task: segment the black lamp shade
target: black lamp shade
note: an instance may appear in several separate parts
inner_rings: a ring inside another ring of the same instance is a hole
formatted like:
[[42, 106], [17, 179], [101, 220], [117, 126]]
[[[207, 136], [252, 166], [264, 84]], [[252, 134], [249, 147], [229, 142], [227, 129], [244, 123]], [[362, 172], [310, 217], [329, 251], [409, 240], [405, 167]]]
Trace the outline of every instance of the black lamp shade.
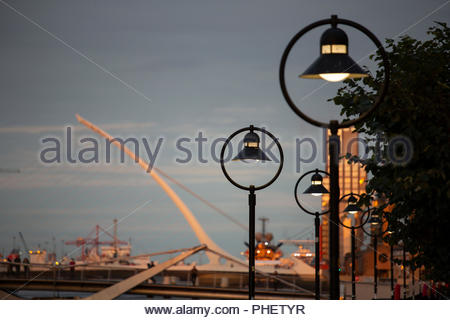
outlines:
[[316, 196], [320, 196], [320, 195], [329, 193], [329, 191], [324, 187], [322, 183], [323, 179], [321, 175], [317, 172], [312, 176], [311, 180], [311, 184], [304, 192], [304, 194], [311, 194]]
[[237, 156], [232, 159], [233, 161], [242, 160], [251, 160], [272, 161], [259, 147], [260, 140], [258, 135], [252, 131], [245, 135], [244, 140], [244, 148], [239, 152]]
[[271, 161], [271, 159], [265, 155], [265, 154], [262, 150], [258, 148], [244, 147], [244, 149], [239, 152], [237, 156], [232, 159], [233, 161], [242, 160], [256, 160], [267, 161]]
[[321, 37], [320, 44], [320, 55], [306, 71], [298, 77], [309, 79], [324, 79], [328, 81], [340, 81], [349, 78], [359, 78], [368, 76], [367, 72], [360, 67], [348, 54], [348, 38], [344, 31], [336, 27], [332, 27], [324, 32]]
[[362, 211], [360, 207], [356, 205], [357, 201], [356, 197], [353, 196], [353, 193], [349, 198], [348, 200], [348, 204], [346, 208], [345, 207], [344, 212], [347, 212], [351, 214], [354, 214], [358, 212]]
[[304, 194], [310, 194], [319, 196], [320, 195], [324, 194], [328, 194], [329, 192], [322, 184], [320, 185], [310, 185], [304, 192]]
[[358, 206], [354, 204], [351, 204], [347, 206], [344, 210], [344, 212], [347, 212], [353, 214], [361, 211], [361, 208]]

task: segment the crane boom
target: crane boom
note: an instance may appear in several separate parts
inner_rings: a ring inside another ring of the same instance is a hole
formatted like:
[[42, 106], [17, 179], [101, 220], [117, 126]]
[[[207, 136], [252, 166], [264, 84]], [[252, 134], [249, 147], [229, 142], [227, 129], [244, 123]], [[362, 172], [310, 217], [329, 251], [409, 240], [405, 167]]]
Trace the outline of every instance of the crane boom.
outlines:
[[29, 249], [24, 238], [22, 233], [19, 230], [19, 235], [24, 246], [24, 248], [27, 254], [29, 253]]

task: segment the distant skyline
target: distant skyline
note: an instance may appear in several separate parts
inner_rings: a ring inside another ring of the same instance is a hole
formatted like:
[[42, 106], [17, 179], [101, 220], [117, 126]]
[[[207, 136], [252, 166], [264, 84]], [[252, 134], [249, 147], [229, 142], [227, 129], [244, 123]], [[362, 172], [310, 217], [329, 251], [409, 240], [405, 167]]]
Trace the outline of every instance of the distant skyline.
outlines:
[[[278, 81], [278, 68], [282, 52], [292, 36], [309, 23], [336, 14], [340, 17], [358, 22], [369, 29], [382, 41], [406, 34], [419, 39], [425, 39], [427, 30], [436, 21], [449, 22], [450, 12], [449, 0], [412, 1], [293, 1], [128, 1], [0, 1], [0, 79], [2, 116], [0, 120], [0, 252], [9, 253], [14, 237], [19, 245], [18, 231], [23, 233], [30, 247], [47, 244], [51, 249], [54, 236], [60, 253], [61, 240], [73, 240], [88, 233], [95, 225], [110, 226], [114, 218], [120, 219], [137, 210], [119, 223], [119, 237], [124, 240], [132, 239], [134, 253], [139, 253], [193, 246], [198, 242], [185, 220], [167, 196], [144, 171], [131, 161], [119, 163], [120, 153], [114, 153], [111, 163], [85, 164], [79, 163], [43, 164], [40, 160], [44, 137], [56, 137], [64, 141], [66, 126], [72, 126], [76, 150], [80, 150], [79, 138], [96, 136], [78, 124], [75, 117], [77, 113], [115, 136], [146, 139], [153, 151], [160, 137], [164, 140], [154, 164], [244, 225], [248, 222], [247, 194], [231, 185], [225, 178], [210, 153], [212, 140], [227, 137], [237, 129], [253, 124], [267, 129], [280, 138], [287, 162], [280, 177], [270, 188], [257, 193], [256, 217], [269, 217], [267, 229], [274, 234], [276, 241], [290, 237], [313, 225], [312, 219], [297, 208], [292, 190], [297, 179], [295, 139], [310, 138], [317, 142], [317, 160], [299, 167], [302, 172], [324, 166], [321, 130], [306, 123], [292, 112], [282, 97]], [[325, 84], [320, 80], [306, 80], [296, 78], [317, 56], [321, 28], [309, 33], [293, 51], [287, 66], [288, 87], [294, 98], [308, 114], [324, 122], [339, 117], [339, 110], [326, 100], [334, 96], [339, 84]], [[246, 231], [210, 208], [176, 185], [171, 184], [215, 242], [224, 249], [238, 257], [248, 236]], [[374, 64], [367, 58], [375, 49], [368, 39], [350, 28], [343, 28], [350, 37], [349, 52], [354, 59], [374, 72]], [[207, 140], [203, 145], [205, 164], [196, 157], [184, 164], [175, 161], [186, 156], [176, 145], [181, 137], [192, 138], [182, 144], [197, 155], [199, 144], [195, 140], [200, 131]], [[236, 172], [249, 179], [257, 175], [245, 166]], [[305, 143], [301, 156], [308, 158], [312, 150]], [[274, 167], [267, 163], [262, 169], [269, 170]], [[215, 149], [219, 155], [221, 144], [217, 143]], [[259, 179], [266, 176], [258, 169]], [[102, 145], [99, 156], [105, 156]]]

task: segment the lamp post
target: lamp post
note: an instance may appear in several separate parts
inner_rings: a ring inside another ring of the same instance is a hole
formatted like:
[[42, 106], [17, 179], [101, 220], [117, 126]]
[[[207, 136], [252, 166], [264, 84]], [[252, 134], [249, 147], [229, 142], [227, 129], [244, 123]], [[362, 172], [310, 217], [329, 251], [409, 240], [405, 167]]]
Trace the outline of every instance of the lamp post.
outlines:
[[[395, 297], [394, 294], [394, 246], [393, 244], [389, 244], [390, 250], [390, 284], [391, 294], [391, 298], [393, 301]], [[389, 236], [393, 234], [395, 232], [388, 228], [386, 232]]]
[[[315, 126], [330, 129], [331, 133], [329, 144], [330, 192], [329, 242], [330, 262], [330, 299], [339, 299], [339, 216], [339, 169], [338, 165], [340, 140], [337, 134], [339, 128], [346, 128], [360, 122], [371, 114], [383, 100], [388, 88], [389, 80], [389, 62], [383, 46], [373, 33], [358, 23], [348, 20], [338, 18], [335, 14], [329, 19], [319, 20], [307, 26], [298, 32], [290, 41], [284, 51], [281, 59], [279, 71], [279, 80], [282, 93], [287, 103], [294, 112], [304, 120]], [[291, 98], [286, 87], [285, 74], [286, 61], [293, 47], [302, 36], [313, 29], [324, 25], [331, 25], [331, 28], [323, 33], [320, 42], [320, 57], [299, 77], [307, 79], [323, 79], [329, 81], [338, 81], [349, 78], [357, 78], [366, 77], [367, 73], [358, 66], [348, 55], [348, 38], [344, 31], [338, 28], [338, 25], [346, 25], [354, 28], [365, 34], [377, 47], [382, 57], [385, 77], [379, 93], [372, 106], [363, 113], [358, 118], [344, 121], [340, 123], [336, 120], [332, 120], [328, 123], [321, 122], [311, 118], [301, 111]]]
[[[343, 223], [341, 219], [339, 219], [339, 222], [342, 226], [351, 230], [351, 259], [352, 269], [351, 273], [352, 277], [352, 300], [356, 300], [356, 267], [355, 269], [356, 261], [355, 253], [356, 249], [356, 237], [355, 230], [364, 226], [369, 220], [369, 214], [363, 214], [359, 218], [360, 221], [359, 224], [354, 225], [354, 220], [356, 220], [356, 214], [357, 214], [363, 211], [357, 204], [358, 200], [356, 197], [360, 198], [360, 195], [352, 193], [350, 193], [343, 196], [340, 200], [341, 201], [348, 197], [348, 203], [346, 207], [343, 211], [352, 216], [352, 224], [349, 226]], [[365, 213], [369, 213], [369, 210], [365, 212]]]
[[404, 242], [403, 244], [402, 249], [403, 253], [402, 251], [403, 256], [402, 260], [403, 274], [403, 299], [406, 300], [407, 298], [407, 293], [406, 276], [406, 252]]
[[394, 294], [394, 262], [393, 258], [394, 252], [394, 247], [391, 243], [390, 248], [390, 280], [391, 294], [391, 298], [393, 301], [395, 297]]
[[322, 184], [323, 179], [320, 173], [324, 174], [329, 175], [326, 171], [315, 169], [316, 170], [309, 171], [304, 174], [298, 179], [294, 189], [294, 193], [296, 202], [301, 209], [308, 214], [315, 216], [315, 299], [320, 300], [320, 259], [319, 236], [320, 220], [320, 216], [325, 214], [329, 212], [329, 210], [320, 213], [317, 211], [314, 212], [307, 209], [302, 205], [298, 197], [298, 188], [300, 183], [302, 179], [308, 175], [313, 174], [311, 178], [311, 185], [302, 193], [306, 194], [310, 194], [314, 196], [320, 196], [329, 192]]
[[[240, 129], [236, 131], [227, 138], [222, 148], [220, 158], [221, 167], [224, 174], [228, 181], [238, 188], [249, 191], [248, 201], [249, 205], [249, 286], [249, 300], [253, 300], [255, 295], [255, 216], [256, 198], [255, 191], [263, 189], [272, 184], [278, 177], [281, 173], [284, 161], [283, 151], [278, 139], [269, 132], [264, 129], [255, 127], [253, 125]], [[266, 183], [258, 186], [253, 185], [245, 186], [238, 183], [232, 179], [225, 168], [224, 155], [226, 149], [228, 145], [235, 136], [245, 131], [249, 131], [244, 138], [244, 147], [233, 160], [236, 161], [238, 160], [243, 161], [249, 160], [258, 161], [271, 161], [259, 147], [260, 139], [258, 135], [255, 131], [258, 131], [269, 136], [276, 144], [278, 148], [280, 156], [280, 161], [278, 169], [272, 179]]]
[[374, 270], [374, 294], [373, 299], [377, 299], [378, 283], [377, 257], [378, 237], [383, 235], [386, 231], [385, 232], [381, 231], [381, 220], [378, 214], [377, 213], [373, 213], [370, 217], [369, 222], [371, 226], [371, 232], [369, 233], [362, 227], [363, 232], [367, 234], [369, 236], [373, 238], [373, 248]]

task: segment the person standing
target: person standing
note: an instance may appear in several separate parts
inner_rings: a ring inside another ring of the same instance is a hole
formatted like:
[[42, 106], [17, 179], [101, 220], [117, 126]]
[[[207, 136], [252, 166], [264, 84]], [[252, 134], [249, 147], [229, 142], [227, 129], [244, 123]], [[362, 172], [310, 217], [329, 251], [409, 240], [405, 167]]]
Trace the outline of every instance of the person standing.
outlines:
[[20, 272], [21, 260], [19, 255], [18, 254], [14, 260], [15, 266], [14, 264], [15, 271], [19, 276]]
[[13, 272], [12, 259], [10, 254], [7, 258], [7, 272], [8, 276], [11, 276]]
[[28, 258], [26, 256], [23, 260], [23, 266], [24, 270], [25, 278], [29, 278], [30, 266], [30, 262]]
[[[153, 261], [151, 259], [150, 263], [147, 263], [148, 269], [150, 269], [154, 267], [155, 265]], [[150, 279], [154, 285], [156, 282], [156, 281], [155, 277], [151, 277]]]
[[72, 258], [70, 262], [69, 261], [70, 269], [70, 276], [72, 280], [75, 278], [75, 262], [73, 258]]
[[191, 277], [192, 285], [194, 286], [196, 285], [196, 281], [198, 273], [197, 269], [196, 269], [195, 265], [194, 265], [191, 271]]

